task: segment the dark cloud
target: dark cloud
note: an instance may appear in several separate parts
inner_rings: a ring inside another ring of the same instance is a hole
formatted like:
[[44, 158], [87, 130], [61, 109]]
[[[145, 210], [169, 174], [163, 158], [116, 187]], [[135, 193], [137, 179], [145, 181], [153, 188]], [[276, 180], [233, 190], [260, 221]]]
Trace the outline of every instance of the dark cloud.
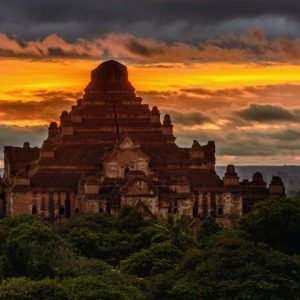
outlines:
[[300, 120], [300, 116], [294, 112], [290, 110], [286, 109], [282, 107], [268, 104], [250, 104], [248, 108], [237, 111], [236, 114], [237, 115], [245, 120], [249, 121], [253, 121], [265, 123], [274, 122], [296, 122]]
[[137, 91], [137, 94], [143, 98], [145, 103], [148, 103], [152, 106], [156, 105], [160, 109], [165, 112], [172, 111], [182, 111], [182, 113], [186, 113], [188, 109], [193, 109], [196, 111], [205, 111], [207, 112], [214, 109], [219, 110], [224, 108], [228, 108], [232, 105], [232, 101], [227, 100], [222, 97], [211, 97], [203, 99], [197, 95], [190, 95], [185, 93], [170, 91], [157, 91], [154, 90], [150, 91]]
[[56, 99], [51, 100], [33, 101], [0, 101], [0, 119], [4, 121], [15, 121], [26, 120], [31, 121], [40, 120], [44, 122], [58, 119], [62, 110], [69, 109], [73, 102], [68, 100]]
[[[36, 90], [31, 90], [30, 93], [31, 97], [38, 100], [52, 100], [55, 102], [62, 100], [64, 101], [66, 100], [70, 100], [74, 101], [79, 98], [82, 94], [82, 92], [74, 92], [66, 90], [60, 90], [52, 91], [44, 89], [40, 89]], [[6, 92], [7, 95], [14, 96], [15, 98], [27, 92], [23, 89], [16, 89], [14, 90], [10, 90]], [[23, 102], [25, 101], [21, 101], [19, 102]]]
[[61, 57], [75, 58], [106, 59], [107, 57], [127, 60], [133, 63], [142, 63], [148, 65], [151, 63], [155, 66], [162, 66], [162, 63], [174, 62], [179, 63], [184, 63], [220, 61], [224, 61], [233, 63], [242, 62], [257, 62], [265, 64], [280, 62], [299, 63], [300, 59], [300, 40], [279, 37], [272, 39], [268, 39], [262, 29], [255, 29], [239, 35], [233, 34], [222, 35], [217, 38], [211, 38], [201, 42], [198, 38], [197, 43], [177, 42], [168, 43], [151, 37], [143, 38], [128, 33], [120, 34], [110, 32], [100, 37], [92, 39], [80, 38], [70, 42], [56, 34], [51, 34], [42, 39], [30, 40], [23, 40], [17, 37], [10, 37], [6, 34], [0, 32], [0, 56], [9, 57], [18, 57], [47, 59]]
[[82, 92], [61, 91], [50, 91], [43, 89], [40, 90], [33, 90], [32, 93], [34, 97], [40, 98], [46, 100], [53, 100], [54, 104], [55, 102], [55, 100], [62, 100], [63, 98], [63, 101], [61, 101], [62, 106], [64, 106], [69, 103], [69, 104], [71, 103], [65, 100], [69, 100], [73, 101], [75, 100], [82, 95]]
[[174, 124], [187, 125], [197, 125], [202, 124], [206, 122], [210, 122], [211, 121], [209, 117], [206, 116], [199, 112], [194, 112], [190, 113], [190, 112], [185, 113], [181, 113], [177, 111], [167, 110], [169, 111], [162, 111], [162, 113], [166, 113], [170, 114], [172, 120]]
[[227, 97], [234, 98], [242, 96], [244, 96], [246, 91], [242, 88], [232, 88], [222, 89], [212, 90], [199, 87], [200, 88], [195, 87], [197, 88], [189, 88], [181, 89], [182, 93], [183, 92], [189, 93], [201, 96], [218, 97]]
[[129, 32], [138, 35], [180, 39], [189, 39], [201, 35], [211, 36], [215, 31], [212, 27], [217, 28], [217, 24], [237, 30], [241, 24], [249, 23], [249, 19], [255, 19], [249, 26], [267, 25], [268, 18], [276, 19], [281, 18], [298, 21], [300, 12], [300, 2], [295, 0], [246, 0], [161, 0], [116, 0], [106, 1], [90, 0], [86, 2], [79, 0], [54, 0], [50, 1], [28, 0], [0, 1], [0, 26], [6, 32], [11, 34], [18, 33], [25, 37], [42, 37], [48, 34], [55, 32], [69, 38], [75, 38], [79, 36], [97, 36], [106, 32]]
[[[32, 146], [41, 146], [42, 142], [46, 137], [47, 131], [47, 126], [20, 127], [16, 126], [6, 126], [0, 125], [0, 149], [4, 149], [4, 146], [22, 146], [24, 141], [26, 141], [30, 142]], [[0, 159], [4, 158], [1, 154]], [[2, 155], [2, 150], [1, 153]]]
[[300, 141], [300, 130], [298, 130], [288, 129], [283, 131], [277, 132], [275, 132], [270, 134], [270, 138], [277, 140], [281, 140], [285, 142], [296, 141]]
[[176, 132], [178, 139], [176, 141], [182, 145], [190, 147], [191, 141], [195, 139], [200, 141], [201, 143], [205, 143], [209, 140], [214, 140], [217, 146], [216, 149], [217, 155], [222, 156], [252, 157], [259, 156], [263, 156], [271, 158], [278, 155], [282, 157], [284, 162], [284, 157], [290, 155], [299, 156], [299, 130], [287, 130], [289, 129], [272, 130], [268, 129], [264, 130], [258, 130], [254, 128], [244, 131], [232, 127], [229, 125], [219, 130], [213, 130], [203, 129], [199, 131], [188, 130]]
[[137, 41], [137, 40], [131, 39], [133, 40], [129, 40], [128, 44], [126, 46], [128, 50], [134, 54], [136, 54], [143, 57], [148, 57], [153, 55], [154, 54], [163, 54], [163, 49], [155, 48], [157, 49], [151, 49], [143, 44], [143, 43]]

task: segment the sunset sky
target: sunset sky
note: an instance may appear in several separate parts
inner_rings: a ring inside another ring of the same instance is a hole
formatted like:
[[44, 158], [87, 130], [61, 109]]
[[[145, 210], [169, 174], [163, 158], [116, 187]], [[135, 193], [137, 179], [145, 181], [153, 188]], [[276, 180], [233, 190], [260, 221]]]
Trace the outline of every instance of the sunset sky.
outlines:
[[[239, 165], [276, 165], [289, 164], [300, 165], [300, 1], [292, 0], [121, 0], [101, 1], [97, 0], [81, 1], [54, 0], [50, 1], [28, 0], [0, 1], [0, 150], [6, 145], [22, 145], [24, 141], [30, 141], [32, 145], [40, 145], [45, 136], [48, 122], [58, 119], [61, 111], [69, 108], [82, 93], [89, 80], [90, 71], [105, 59], [116, 59], [128, 66], [130, 80], [137, 92], [150, 106], [157, 105], [162, 113], [170, 113], [174, 124], [178, 145], [191, 146], [192, 140], [197, 139], [203, 144], [210, 140], [216, 140], [218, 165], [233, 163]], [[3, 163], [3, 154], [0, 155], [0, 168]]]

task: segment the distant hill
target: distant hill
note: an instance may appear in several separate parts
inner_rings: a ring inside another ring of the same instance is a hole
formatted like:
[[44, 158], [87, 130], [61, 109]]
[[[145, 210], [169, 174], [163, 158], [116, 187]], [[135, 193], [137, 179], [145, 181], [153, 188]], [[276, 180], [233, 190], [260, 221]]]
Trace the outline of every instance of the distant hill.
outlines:
[[[294, 191], [300, 191], [300, 166], [236, 166], [236, 170], [241, 180], [246, 179], [251, 179], [253, 174], [257, 171], [262, 172], [264, 179], [267, 183], [270, 183], [272, 176], [277, 175], [281, 177], [284, 182], [287, 192]], [[216, 166], [216, 170], [219, 176], [223, 177], [225, 172], [226, 167], [222, 166]], [[0, 175], [3, 176], [4, 169], [0, 167]]]
[[[270, 183], [272, 176], [277, 175], [281, 177], [285, 185], [287, 192], [300, 190], [300, 166], [285, 165], [287, 166], [236, 166], [236, 170], [241, 181], [244, 179], [251, 179], [253, 174], [257, 171], [261, 172], [266, 182]], [[216, 166], [216, 170], [219, 176], [223, 177], [225, 172], [226, 167], [222, 166]]]

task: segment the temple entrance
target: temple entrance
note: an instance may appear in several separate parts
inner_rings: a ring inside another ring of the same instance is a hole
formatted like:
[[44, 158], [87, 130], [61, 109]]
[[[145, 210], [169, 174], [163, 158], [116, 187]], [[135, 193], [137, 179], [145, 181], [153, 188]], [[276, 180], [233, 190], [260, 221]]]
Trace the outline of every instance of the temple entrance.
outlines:
[[193, 208], [193, 216], [194, 218], [199, 216], [199, 194], [198, 192], [194, 192], [194, 199], [195, 197]]
[[4, 193], [0, 193], [0, 217], [4, 217], [5, 215], [5, 195]]
[[36, 215], [37, 213], [37, 209], [36, 205], [33, 205], [32, 208], [32, 215]]
[[65, 212], [65, 210], [64, 206], [59, 206], [59, 214], [60, 216], [64, 216]]
[[68, 192], [66, 193], [65, 208], [65, 214], [66, 218], [70, 218], [71, 216], [71, 208], [70, 193]]
[[48, 209], [49, 211], [49, 220], [52, 221], [54, 220], [54, 197], [53, 192], [50, 192], [49, 197]]

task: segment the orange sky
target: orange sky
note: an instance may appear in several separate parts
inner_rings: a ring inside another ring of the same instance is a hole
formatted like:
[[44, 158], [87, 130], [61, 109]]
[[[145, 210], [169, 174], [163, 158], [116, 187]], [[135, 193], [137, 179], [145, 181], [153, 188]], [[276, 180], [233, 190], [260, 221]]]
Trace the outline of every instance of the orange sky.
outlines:
[[[269, 165], [300, 164], [300, 48], [298, 6], [297, 1], [289, 0], [284, 7], [280, 1], [259, 0], [227, 1], [192, 1], [187, 5], [187, 0], [145, 1], [130, 1], [125, 8], [123, 0], [109, 1], [93, 1], [88, 5], [83, 1], [73, 1], [71, 6], [65, 1], [28, 1], [15, 5], [15, 1], [0, 1], [0, 151], [6, 145], [20, 146], [25, 141], [30, 141], [32, 145], [40, 146], [46, 135], [47, 125], [51, 121], [58, 120], [61, 111], [66, 110], [80, 97], [89, 80], [91, 70], [104, 60], [115, 59], [127, 65], [130, 79], [137, 92], [150, 106], [158, 106], [162, 116], [167, 113], [171, 114], [178, 145], [190, 148], [194, 138], [203, 144], [210, 140], [216, 141], [217, 164], [265, 164]], [[4, 155], [0, 153], [0, 169]]]
[[[300, 66], [287, 64], [270, 64], [266, 65], [250, 64], [233, 64], [221, 63], [175, 64], [166, 64], [166, 68], [154, 65], [129, 65], [130, 80], [135, 86], [137, 91], [147, 91], [151, 90], [160, 91], [175, 91], [182, 88], [193, 87], [201, 87], [214, 90], [217, 89], [240, 88], [244, 86], [272, 85], [277, 84], [300, 84]], [[35, 100], [32, 92], [38, 90], [44, 89], [48, 91], [66, 90], [80, 92], [88, 82], [90, 70], [94, 68], [98, 63], [96, 60], [76, 60], [76, 59], [49, 61], [17, 59], [8, 59], [2, 58], [0, 61], [1, 69], [6, 71], [0, 73], [0, 99], [11, 100]]]
[[[274, 120], [260, 122], [259, 120], [241, 119], [241, 114], [250, 113], [242, 110], [257, 109], [256, 105], [263, 109], [288, 110], [284, 113], [295, 115], [300, 111], [298, 101], [300, 94], [300, 66], [292, 63], [271, 64], [214, 62], [183, 64], [178, 63], [156, 64], [133, 64], [123, 61], [128, 67], [130, 80], [137, 90], [137, 94], [144, 98], [144, 102], [153, 105], [158, 105], [163, 113], [169, 112], [174, 116], [175, 132], [178, 137], [179, 144], [189, 147], [192, 139], [198, 139], [202, 142], [209, 140], [216, 140], [217, 144], [218, 164], [224, 164], [230, 162], [241, 164], [252, 164], [264, 160], [266, 164], [300, 164], [300, 158], [296, 145], [297, 141], [290, 140], [287, 147], [274, 152], [274, 147], [278, 148], [282, 141], [273, 139], [270, 133], [279, 135], [291, 131], [297, 134], [300, 130], [298, 118], [289, 122], [281, 122], [274, 124]], [[58, 119], [61, 110], [70, 108], [71, 100], [75, 101], [89, 81], [90, 71], [98, 65], [100, 61], [89, 59], [57, 59], [53, 60], [8, 58], [2, 57], [0, 61], [1, 69], [6, 71], [0, 73], [0, 126], [19, 126], [29, 128], [48, 124], [51, 120]], [[40, 108], [37, 102], [42, 103]], [[25, 103], [30, 103], [27, 108]], [[252, 146], [257, 142], [257, 147]]]

